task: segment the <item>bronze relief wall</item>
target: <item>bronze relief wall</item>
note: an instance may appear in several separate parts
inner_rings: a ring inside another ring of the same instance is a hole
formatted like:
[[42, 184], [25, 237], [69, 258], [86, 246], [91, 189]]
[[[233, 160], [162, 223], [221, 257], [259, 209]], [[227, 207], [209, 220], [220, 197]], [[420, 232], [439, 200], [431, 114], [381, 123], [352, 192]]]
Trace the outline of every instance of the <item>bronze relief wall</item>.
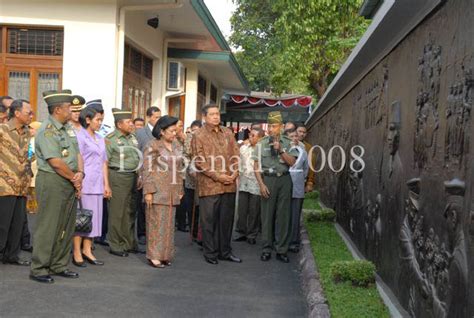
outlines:
[[416, 28], [389, 54], [340, 100], [325, 113], [316, 112], [310, 122], [309, 137], [311, 142], [327, 150], [338, 144], [348, 153], [354, 145], [364, 146], [364, 170], [360, 172], [351, 171], [348, 164], [343, 171], [336, 173], [327, 168], [316, 174], [316, 182], [323, 202], [336, 210], [338, 222], [365, 256], [376, 264], [379, 274], [392, 290], [408, 314], [417, 317], [474, 317], [474, 196], [472, 183], [474, 179], [473, 134], [471, 112], [474, 102], [474, 2], [469, 0], [447, 1]]

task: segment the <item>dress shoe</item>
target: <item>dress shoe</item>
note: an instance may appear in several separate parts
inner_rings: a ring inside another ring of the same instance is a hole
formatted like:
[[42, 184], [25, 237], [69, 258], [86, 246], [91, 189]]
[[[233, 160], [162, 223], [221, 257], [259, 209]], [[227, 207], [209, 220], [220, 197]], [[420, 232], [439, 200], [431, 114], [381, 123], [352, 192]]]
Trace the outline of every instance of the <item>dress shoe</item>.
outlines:
[[218, 262], [216, 258], [210, 258], [204, 257], [206, 262], [213, 265], [217, 265], [218, 263]]
[[110, 250], [110, 252], [109, 250], [110, 254], [121, 257], [128, 257], [129, 254], [126, 252], [120, 251], [116, 251]]
[[276, 259], [284, 263], [289, 263], [289, 259], [287, 255], [285, 254], [278, 254], [278, 252], [276, 255]]
[[164, 265], [161, 261], [159, 264], [155, 264], [150, 260], [148, 258], [149, 265], [155, 268], [165, 268], [165, 263]]
[[144, 236], [139, 236], [138, 241], [139, 244], [142, 245], [146, 245], [146, 237]]
[[125, 252], [127, 252], [133, 254], [145, 254], [146, 252], [147, 251], [137, 248], [133, 248], [135, 249], [130, 249]]
[[265, 252], [263, 253], [262, 253], [260, 258], [262, 262], [263, 261], [269, 261], [271, 258], [271, 253]]
[[298, 253], [299, 251], [299, 247], [297, 246], [292, 246], [290, 247], [289, 247], [288, 251], [292, 252], [293, 253]]
[[247, 241], [247, 243], [251, 245], [255, 245], [256, 244], [256, 240], [253, 238], [248, 238]]
[[186, 228], [177, 228], [178, 231], [184, 232], [188, 232], [190, 231]]
[[21, 250], [28, 252], [30, 252], [30, 253], [33, 251], [33, 247], [29, 244], [25, 244], [21, 246]]
[[54, 275], [61, 276], [67, 278], [73, 278], [71, 279], [79, 278], [79, 274], [76, 272], [71, 271], [67, 269], [63, 271], [58, 273], [54, 273]]
[[75, 266], [85, 268], [83, 267], [87, 267], [86, 263], [84, 261], [80, 262], [76, 261], [73, 256], [72, 261], [72, 262]]
[[161, 261], [164, 265], [169, 266], [171, 266], [172, 263], [169, 261]]
[[242, 242], [247, 240], [246, 236], [243, 236], [239, 237], [233, 240], [233, 241], [238, 242]]
[[41, 283], [50, 283], [48, 284], [54, 283], [54, 279], [49, 275], [30, 275], [30, 279]]
[[96, 259], [92, 259], [87, 256], [84, 254], [82, 254], [83, 258], [89, 263], [93, 265], [101, 266], [104, 265], [104, 262], [100, 261]]
[[193, 239], [192, 241], [198, 245], [201, 246], [203, 245], [202, 241], [196, 240], [198, 239]]
[[98, 239], [98, 240], [93, 241], [97, 244], [104, 246], [109, 246], [109, 244], [106, 240], [102, 240]]
[[2, 262], [5, 264], [7, 264], [21, 266], [30, 266], [31, 264], [31, 262], [30, 261], [17, 259], [18, 260], [7, 260]]
[[224, 261], [228, 261], [232, 262], [241, 263], [242, 261], [241, 259], [237, 257], [232, 254], [228, 254], [230, 255], [226, 257], [223, 257], [219, 256], [218, 259]]

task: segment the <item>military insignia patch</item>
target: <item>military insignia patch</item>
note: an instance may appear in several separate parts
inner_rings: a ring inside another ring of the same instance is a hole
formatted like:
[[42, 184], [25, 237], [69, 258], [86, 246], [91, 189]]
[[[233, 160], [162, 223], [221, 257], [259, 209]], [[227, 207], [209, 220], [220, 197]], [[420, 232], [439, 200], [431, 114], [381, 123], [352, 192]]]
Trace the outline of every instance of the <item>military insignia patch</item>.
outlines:
[[75, 130], [69, 129], [68, 128], [67, 132], [70, 138], [71, 137], [76, 137], [76, 135], [74, 131]]
[[61, 153], [63, 157], [68, 157], [69, 155], [69, 151], [67, 149], [63, 149]]
[[72, 102], [73, 105], [79, 105], [80, 102], [78, 98], [74, 98]]

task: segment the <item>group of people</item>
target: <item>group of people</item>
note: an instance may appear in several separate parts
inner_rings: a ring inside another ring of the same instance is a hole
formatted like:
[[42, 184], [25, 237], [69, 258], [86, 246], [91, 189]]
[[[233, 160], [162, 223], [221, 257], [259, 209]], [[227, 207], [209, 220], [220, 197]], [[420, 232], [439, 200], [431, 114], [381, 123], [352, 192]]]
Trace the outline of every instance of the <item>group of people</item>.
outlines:
[[[308, 156], [309, 144], [303, 143], [306, 133], [305, 126], [288, 123], [284, 125], [280, 112], [270, 112], [268, 119], [268, 135], [259, 123], [252, 125], [248, 139], [238, 143], [232, 130], [221, 125], [220, 111], [218, 105], [210, 104], [202, 107], [202, 120], [195, 120], [185, 132], [183, 122], [168, 115], [162, 116], [159, 107], [149, 107], [146, 121], [133, 120], [131, 111], [113, 108], [115, 130], [102, 136], [104, 111], [101, 99], [87, 101], [69, 90], [43, 92], [50, 116], [40, 125], [32, 123], [33, 111], [28, 101], [2, 97], [0, 103], [0, 204], [7, 211], [0, 214], [0, 256], [4, 263], [30, 266], [30, 278], [38, 282], [54, 283], [53, 275], [76, 279], [80, 274], [68, 269], [71, 251], [73, 265], [80, 267], [105, 265], [93, 253], [94, 243], [107, 244], [112, 255], [125, 258], [131, 253], [145, 253], [150, 265], [157, 268], [169, 267], [174, 257], [174, 229], [189, 231], [194, 241], [201, 245], [205, 261], [213, 265], [220, 261], [243, 262], [232, 251], [231, 243], [234, 231], [234, 213], [237, 217], [234, 241], [246, 241], [253, 246], [261, 230], [263, 249], [260, 260], [268, 262], [274, 249], [278, 260], [288, 262], [288, 251], [297, 252], [299, 247], [299, 221], [305, 192], [312, 191], [315, 175], [309, 167], [312, 159]], [[31, 262], [18, 258], [29, 206], [37, 206]], [[92, 211], [91, 230], [85, 233], [76, 230], [77, 217], [82, 210]], [[139, 247], [146, 244], [146, 251]]]

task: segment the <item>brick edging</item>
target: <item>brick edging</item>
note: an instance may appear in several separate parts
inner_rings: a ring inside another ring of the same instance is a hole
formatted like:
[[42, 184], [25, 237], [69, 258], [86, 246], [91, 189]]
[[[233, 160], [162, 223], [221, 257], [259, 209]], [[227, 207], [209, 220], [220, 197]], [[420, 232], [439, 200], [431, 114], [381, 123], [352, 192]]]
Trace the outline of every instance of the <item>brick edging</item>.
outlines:
[[319, 272], [312, 251], [309, 236], [302, 221], [301, 228], [301, 244], [299, 253], [297, 255], [299, 267], [301, 271], [300, 276], [302, 288], [308, 307], [308, 317], [313, 318], [323, 318], [330, 317], [329, 309], [319, 278], [320, 280]]

